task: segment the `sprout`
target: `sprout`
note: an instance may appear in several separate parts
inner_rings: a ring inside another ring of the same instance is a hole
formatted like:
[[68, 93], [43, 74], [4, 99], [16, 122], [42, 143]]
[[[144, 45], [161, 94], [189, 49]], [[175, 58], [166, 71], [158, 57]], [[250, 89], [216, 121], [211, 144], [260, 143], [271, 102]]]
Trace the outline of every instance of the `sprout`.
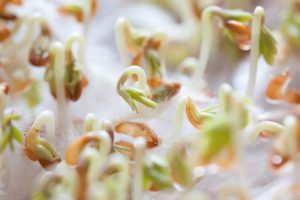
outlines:
[[291, 104], [299, 104], [300, 102], [300, 92], [297, 90], [292, 90], [288, 89], [288, 85], [290, 82], [290, 74], [288, 69], [286, 69], [283, 73], [276, 76], [272, 78], [267, 87], [266, 90], [265, 94], [268, 99], [274, 101], [285, 101]]
[[[217, 160], [221, 166], [226, 167], [233, 164], [233, 162], [235, 159], [235, 155], [233, 139], [233, 128], [228, 118], [218, 118], [211, 121], [209, 121], [203, 125], [203, 130], [201, 135], [201, 139], [198, 141], [199, 151], [199, 157], [198, 164], [202, 165], [206, 165], [216, 161]], [[222, 157], [218, 156], [222, 153]]]
[[97, 5], [97, 1], [95, 0], [85, 0], [84, 4], [82, 5], [76, 4], [72, 4], [61, 6], [59, 8], [59, 12], [65, 15], [70, 15], [75, 17], [77, 21], [81, 23], [85, 21], [87, 17], [90, 18], [94, 16], [95, 16], [96, 12]]
[[103, 131], [98, 131], [94, 132], [91, 132], [84, 135], [79, 138], [70, 144], [67, 149], [65, 153], [65, 159], [68, 165], [74, 165], [78, 164], [78, 161], [79, 157], [83, 150], [91, 144], [95, 144], [99, 146], [101, 157], [102, 160], [105, 160], [107, 156], [111, 151], [111, 143], [110, 138], [107, 132]]
[[176, 119], [177, 129], [180, 130], [183, 123], [183, 118], [184, 112], [185, 112], [189, 121], [196, 129], [200, 129], [205, 120], [209, 120], [215, 117], [215, 115], [212, 111], [218, 106], [216, 105], [211, 106], [213, 107], [206, 108], [202, 110], [199, 109], [196, 104], [192, 99], [191, 97], [183, 97], [179, 102], [177, 108], [176, 115]]
[[124, 66], [128, 66], [135, 65], [147, 67], [149, 73], [150, 79], [161, 79], [165, 73], [164, 52], [164, 48], [166, 44], [167, 40], [167, 36], [162, 32], [158, 31], [149, 33], [145, 31], [136, 29], [124, 18], [121, 18], [117, 21], [115, 31], [117, 46]]
[[299, 139], [299, 125], [297, 119], [293, 116], [287, 116], [284, 120], [284, 126], [285, 128], [283, 130], [284, 134], [281, 134], [279, 138], [277, 140], [274, 145], [273, 152], [271, 158], [271, 164], [274, 169], [278, 169], [282, 167], [284, 165], [291, 160], [293, 160], [295, 164], [296, 175], [298, 173], [298, 169], [297, 160], [296, 158], [299, 151], [299, 147], [298, 143]]
[[51, 33], [44, 18], [39, 15], [40, 14], [35, 14], [34, 18], [32, 19], [34, 23], [35, 21], [39, 23], [41, 29], [39, 35], [35, 40], [30, 50], [29, 57], [29, 62], [34, 66], [39, 67], [43, 67], [47, 65], [49, 61], [49, 50], [51, 39]]
[[56, 42], [51, 45], [50, 50], [50, 64], [46, 71], [45, 76], [45, 80], [48, 81], [52, 95], [58, 100], [58, 104], [62, 107], [64, 107], [65, 103], [65, 98], [64, 77], [65, 72], [64, 61], [65, 57], [64, 54], [64, 50], [62, 45], [60, 42]]
[[[109, 175], [103, 174], [104, 178], [102, 178], [105, 184], [108, 189], [109, 195], [110, 193], [109, 197], [114, 199], [117, 200], [123, 200], [128, 199], [128, 192], [130, 181], [130, 168], [128, 160], [121, 155], [117, 153], [112, 153], [114, 154], [111, 154], [107, 161], [106, 166], [106, 171], [110, 172]], [[113, 174], [111, 174], [111, 171], [113, 171]]]
[[[48, 111], [43, 111], [34, 122], [33, 124], [27, 132], [25, 136], [24, 150], [27, 156], [30, 160], [35, 161], [37, 160], [41, 165], [42, 167], [46, 168], [50, 165], [60, 162], [60, 158], [53, 147], [49, 143], [48, 141], [49, 140], [53, 141], [55, 132], [55, 125], [54, 116], [52, 112]], [[44, 134], [48, 137], [48, 140], [46, 139], [40, 137], [40, 133], [45, 125], [46, 130], [46, 134]]]
[[[241, 31], [241, 29], [246, 30], [247, 28], [245, 24], [249, 22], [252, 17], [249, 13], [237, 10], [222, 10], [221, 8], [214, 6], [210, 6], [205, 8], [202, 14], [202, 40], [201, 49], [199, 57], [199, 66], [196, 70], [194, 74], [193, 78], [195, 82], [199, 79], [203, 79], [203, 75], [207, 67], [211, 51], [213, 39], [212, 20], [215, 15], [222, 19], [223, 24], [227, 24], [227, 27], [225, 26], [230, 33], [236, 37], [249, 37], [247, 31]], [[238, 28], [236, 27], [238, 23]], [[233, 25], [231, 24], [236, 23]]]
[[[138, 112], [138, 110], [137, 106], [135, 102], [136, 101], [148, 107], [156, 109], [157, 105], [155, 102], [150, 99], [150, 93], [149, 89], [147, 85], [146, 77], [145, 73], [140, 67], [136, 66], [132, 66], [124, 70], [124, 71], [119, 80], [117, 84], [117, 91], [120, 96], [127, 102], [134, 112]], [[135, 78], [136, 83], [132, 86], [127, 86], [126, 84], [128, 80], [134, 78]]]
[[156, 191], [171, 188], [172, 188], [173, 185], [172, 180], [170, 176], [170, 167], [168, 163], [163, 159], [156, 156], [146, 156], [144, 160], [144, 170], [143, 168], [144, 174], [144, 179], [143, 177], [144, 185], [143, 183], [145, 191], [146, 190], [151, 189], [149, 190]]
[[153, 148], [157, 146], [158, 144], [158, 138], [154, 131], [145, 125], [141, 123], [133, 122], [123, 122], [121, 123], [116, 125], [115, 127], [115, 131], [118, 133], [127, 135], [135, 138], [142, 137], [145, 139], [146, 143], [148, 148]]
[[133, 179], [131, 195], [132, 200], [138, 200], [142, 199], [143, 187], [143, 178], [144, 174], [143, 165], [143, 159], [145, 155], [146, 145], [146, 143], [144, 139], [142, 138], [137, 138], [137, 139], [134, 144], [136, 150], [135, 159], [135, 170], [133, 174]]
[[169, 163], [171, 172], [171, 175], [174, 182], [185, 188], [187, 188], [191, 186], [193, 181], [193, 177], [192, 168], [189, 158], [187, 145], [184, 143], [175, 143], [168, 151], [167, 155], [167, 159]]
[[6, 149], [6, 148], [8, 144], [10, 148], [13, 152], [14, 148], [14, 144], [13, 142], [14, 140], [21, 144], [23, 143], [23, 139], [21, 131], [13, 124], [13, 121], [17, 121], [20, 120], [20, 116], [15, 114], [8, 114], [10, 115], [5, 115], [2, 120], [2, 128], [1, 126], [2, 132], [0, 143], [0, 153], [3, 153]]
[[82, 4], [73, 3], [71, 4], [60, 6], [58, 10], [61, 14], [66, 15], [74, 16], [78, 23], [83, 23], [83, 35], [87, 36], [88, 28], [90, 25], [92, 17], [93, 17], [96, 15], [97, 7], [97, 0], [84, 0]]
[[247, 96], [252, 98], [254, 91], [256, 79], [256, 75], [258, 60], [260, 55], [262, 55], [267, 63], [271, 66], [274, 62], [277, 51], [276, 46], [276, 42], [269, 30], [263, 25], [264, 15], [264, 10], [263, 8], [258, 6], [255, 10], [253, 16], [251, 38], [251, 45], [250, 66], [250, 70], [248, 83], [247, 90]]
[[248, 133], [249, 141], [251, 142], [255, 140], [258, 136], [264, 134], [264, 132], [266, 132], [276, 136], [280, 136], [280, 135], [284, 129], [284, 128], [281, 124], [271, 121], [265, 121], [258, 123], [248, 128]]
[[[82, 93], [82, 90], [87, 86], [88, 82], [87, 78], [82, 74], [82, 68], [84, 64], [83, 53], [84, 40], [81, 36], [77, 34], [73, 34], [68, 40], [65, 45], [66, 59], [65, 83], [65, 87], [66, 97], [71, 100], [73, 101], [77, 101], [80, 97]], [[76, 56], [72, 51], [72, 48], [75, 43], [79, 44], [78, 45], [78, 51]]]

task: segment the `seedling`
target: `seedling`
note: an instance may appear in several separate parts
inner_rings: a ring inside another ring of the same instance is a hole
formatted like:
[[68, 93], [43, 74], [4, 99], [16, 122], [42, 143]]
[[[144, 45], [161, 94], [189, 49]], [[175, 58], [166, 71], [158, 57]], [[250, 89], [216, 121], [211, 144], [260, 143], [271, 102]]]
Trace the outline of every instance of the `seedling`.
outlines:
[[[60, 158], [55, 150], [52, 146], [48, 141], [49, 140], [53, 142], [54, 138], [55, 130], [55, 125], [54, 116], [52, 112], [48, 111], [43, 111], [38, 117], [30, 128], [25, 135], [24, 150], [28, 158], [33, 161], [38, 161], [43, 168], [46, 168], [53, 164], [58, 163], [60, 162]], [[48, 140], [45, 138], [40, 137], [41, 132], [43, 127], [47, 128], [46, 129], [46, 133], [45, 134], [48, 138]]]

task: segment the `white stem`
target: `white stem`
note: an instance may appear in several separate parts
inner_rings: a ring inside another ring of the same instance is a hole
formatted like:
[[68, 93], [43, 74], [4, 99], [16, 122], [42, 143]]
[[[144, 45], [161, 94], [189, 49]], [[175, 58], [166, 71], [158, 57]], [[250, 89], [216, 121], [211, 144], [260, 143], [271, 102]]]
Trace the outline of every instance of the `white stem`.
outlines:
[[127, 200], [128, 198], [128, 189], [130, 181], [129, 173], [130, 174], [129, 168], [129, 164], [125, 157], [119, 154], [112, 154], [109, 159], [108, 164], [110, 166], [117, 167], [120, 172], [119, 176], [120, 176], [116, 183], [118, 190], [115, 195], [115, 200]]
[[97, 130], [99, 126], [96, 118], [94, 114], [90, 113], [86, 116], [84, 124], [84, 128], [85, 132], [90, 132], [95, 131]]
[[[199, 86], [199, 85], [204, 83], [204, 73], [207, 67], [211, 52], [213, 43], [213, 35], [212, 18], [214, 12], [216, 12], [220, 11], [220, 8], [215, 6], [211, 6], [207, 8], [203, 11], [202, 18], [202, 40], [200, 52], [199, 57], [199, 66], [196, 70], [193, 76], [193, 82]], [[200, 85], [201, 88], [203, 86], [201, 85]]]
[[168, 38], [165, 32], [161, 31], [156, 31], [153, 35], [153, 37], [157, 39], [161, 42], [159, 50], [158, 54], [159, 53], [161, 57], [161, 63], [160, 70], [162, 74], [163, 77], [165, 77], [167, 69], [166, 71], [165, 54], [165, 53], [168, 42]]
[[143, 189], [143, 160], [145, 152], [146, 147], [146, 143], [144, 138], [137, 138], [137, 139], [134, 144], [136, 150], [135, 153], [135, 170], [133, 179], [132, 196], [132, 200], [140, 200], [142, 199]]
[[46, 128], [46, 135], [47, 139], [48, 139], [52, 142], [54, 142], [55, 132], [55, 119], [54, 115], [51, 111], [47, 110], [45, 110], [37, 117], [33, 124], [31, 128], [33, 128], [37, 130], [41, 130], [41, 129], [44, 125]]
[[129, 38], [126, 38], [127, 34], [126, 34], [127, 32], [130, 33], [131, 27], [128, 21], [124, 17], [120, 17], [122, 18], [119, 18], [115, 26], [115, 38], [117, 46], [122, 62], [122, 64], [126, 67], [130, 66], [130, 53], [127, 46], [127, 39]]
[[290, 157], [294, 162], [294, 181], [295, 185], [299, 186], [300, 182], [300, 174], [299, 176], [300, 169], [299, 162], [297, 158], [299, 146], [298, 142], [297, 129], [297, 119], [293, 116], [287, 116], [284, 120], [284, 124], [286, 128], [286, 133], [288, 136], [288, 143], [287, 141], [288, 146], [288, 150]]
[[187, 102], [188, 97], [186, 96], [185, 96], [181, 98], [177, 106], [176, 113], [176, 131], [177, 133], [180, 129], [181, 130], [183, 123], [184, 115], [185, 111], [185, 107]]
[[257, 124], [256, 124], [248, 129], [247, 133], [249, 142], [253, 142], [259, 135], [262, 131], [269, 131], [278, 135], [284, 130], [284, 128], [281, 124], [271, 121], [264, 121]]
[[[64, 62], [65, 58], [65, 54], [63, 46], [60, 42], [55, 42], [51, 45], [50, 52], [54, 57], [54, 61], [53, 65], [54, 72], [55, 86], [56, 96], [58, 104], [58, 108], [57, 110], [60, 117], [59, 121], [64, 123], [67, 118], [66, 102], [65, 93], [65, 86], [64, 82], [65, 74], [65, 67]], [[67, 130], [62, 130], [65, 131]]]
[[27, 25], [27, 29], [26, 33], [25, 33], [23, 38], [21, 40], [18, 45], [23, 46], [29, 42], [27, 41], [30, 41], [33, 36], [33, 32], [35, 24], [39, 24], [41, 27], [45, 25], [46, 24], [45, 20], [41, 15], [40, 13], [34, 13], [33, 17], [29, 20]]
[[83, 6], [83, 34], [86, 38], [87, 36], [89, 27], [91, 23], [92, 8], [93, 0], [85, 0]]
[[101, 142], [100, 146], [101, 146], [99, 154], [100, 158], [99, 164], [98, 162], [99, 165], [100, 162], [100, 166], [102, 166], [102, 165], [106, 160], [108, 156], [111, 151], [111, 139], [109, 135], [106, 131], [99, 131], [95, 132], [101, 137]]
[[77, 55], [73, 55], [78, 57], [77, 58], [79, 62], [80, 66], [84, 66], [84, 51], [85, 41], [83, 37], [79, 34], [77, 33], [73, 33], [69, 39], [67, 41], [65, 45], [65, 46], [66, 51], [71, 51], [71, 53], [73, 49], [72, 48], [75, 42], [76, 43], [78, 44]]
[[256, 78], [258, 61], [260, 54], [260, 39], [261, 27], [263, 22], [264, 14], [264, 10], [262, 7], [258, 6], [255, 9], [253, 18], [251, 34], [251, 45], [250, 62], [249, 77], [246, 95], [251, 98], [252, 96], [253, 98], [254, 93]]

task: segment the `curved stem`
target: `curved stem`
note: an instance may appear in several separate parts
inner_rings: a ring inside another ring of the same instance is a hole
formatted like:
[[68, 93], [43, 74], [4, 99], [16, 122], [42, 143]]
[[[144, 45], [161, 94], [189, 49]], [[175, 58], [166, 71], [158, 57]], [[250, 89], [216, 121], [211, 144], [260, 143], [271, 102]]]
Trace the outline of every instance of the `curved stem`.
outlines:
[[252, 97], [253, 97], [256, 79], [256, 77], [258, 61], [260, 54], [260, 39], [261, 27], [263, 22], [264, 14], [264, 9], [259, 6], [255, 8], [253, 20], [252, 24], [251, 37], [251, 46], [250, 61], [249, 78], [247, 87], [247, 91], [246, 95], [251, 98]]
[[73, 49], [72, 48], [75, 42], [76, 43], [78, 44], [78, 49], [77, 55], [76, 55], [79, 62], [80, 66], [84, 66], [84, 51], [85, 41], [83, 37], [77, 33], [73, 33], [69, 39], [67, 41], [65, 45], [65, 48], [66, 52], [72, 52]]
[[144, 139], [145, 138], [137, 138], [137, 139], [134, 144], [136, 150], [135, 157], [135, 170], [133, 179], [132, 196], [132, 200], [140, 200], [142, 199], [143, 187], [143, 160], [145, 152], [146, 147], [146, 143]]
[[33, 128], [37, 130], [42, 130], [40, 129], [44, 126], [46, 126], [46, 136], [50, 141], [54, 142], [55, 132], [55, 119], [54, 115], [51, 111], [47, 110], [45, 110], [37, 117], [33, 124], [31, 128]]
[[18, 45], [22, 46], [30, 41], [33, 35], [33, 32], [35, 24], [39, 24], [41, 28], [42, 27], [46, 26], [46, 22], [44, 18], [43, 18], [41, 14], [37, 13], [35, 13], [33, 17], [28, 21], [28, 25], [26, 33], [25, 33], [23, 38], [22, 39], [19, 43]]
[[127, 77], [123, 79], [122, 78], [121, 76], [120, 80], [124, 80], [120, 83], [122, 83], [126, 82], [128, 78], [129, 78], [133, 75], [137, 75], [138, 79], [137, 83], [136, 81], [136, 86], [140, 89], [146, 92], [146, 94], [150, 94], [148, 93], [150, 92], [147, 84], [147, 79], [146, 75], [144, 71], [141, 67], [137, 66], [132, 66], [125, 69], [122, 76]]
[[284, 130], [284, 126], [278, 123], [270, 121], [264, 121], [257, 124], [252, 127], [247, 131], [248, 133], [248, 137], [250, 142], [253, 142], [258, 136], [262, 131], [269, 131], [278, 135]]
[[201, 84], [203, 83], [204, 73], [207, 67], [211, 52], [213, 43], [213, 32], [212, 21], [212, 17], [215, 12], [220, 12], [221, 8], [214, 6], [210, 6], [203, 11], [202, 18], [202, 40], [199, 58], [199, 66], [196, 70], [193, 76], [193, 81], [197, 84], [199, 85], [199, 78], [201, 82], [200, 84]]
[[129, 59], [130, 54], [128, 49], [127, 46], [127, 37], [130, 32], [131, 28], [130, 24], [129, 23], [126, 19], [122, 17], [123, 18], [119, 18], [115, 26], [115, 38], [119, 54], [121, 58], [122, 62], [122, 64], [126, 67], [130, 66], [130, 57]]

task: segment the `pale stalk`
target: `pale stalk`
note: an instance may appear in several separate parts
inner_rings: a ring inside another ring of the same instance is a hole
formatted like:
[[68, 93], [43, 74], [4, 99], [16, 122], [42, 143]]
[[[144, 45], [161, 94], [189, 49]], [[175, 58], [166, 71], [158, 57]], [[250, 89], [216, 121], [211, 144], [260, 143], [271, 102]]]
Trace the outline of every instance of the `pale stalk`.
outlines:
[[126, 33], [130, 34], [131, 30], [131, 27], [129, 23], [125, 18], [121, 17], [122, 18], [119, 18], [115, 26], [115, 38], [117, 46], [118, 51], [122, 61], [122, 64], [126, 67], [130, 66], [130, 53], [127, 47], [127, 39], [129, 38], [125, 37], [128, 35]]
[[96, 118], [94, 114], [90, 113], [86, 116], [84, 123], [84, 131], [87, 132], [92, 132], [97, 130], [99, 126], [99, 125]]
[[[300, 182], [300, 174], [299, 176], [300, 169], [298, 157], [298, 150], [299, 148], [297, 132], [297, 119], [293, 116], [287, 116], [284, 120], [284, 124], [286, 128], [286, 134], [288, 134], [288, 143], [287, 141], [288, 146], [288, 150], [290, 158], [293, 160], [294, 164], [294, 173], [293, 180], [294, 184], [298, 189]], [[294, 194], [297, 195], [297, 193]]]
[[252, 24], [251, 37], [251, 43], [250, 62], [249, 77], [248, 82], [246, 96], [252, 98], [254, 94], [254, 92], [256, 80], [257, 69], [258, 61], [260, 54], [260, 37], [261, 31], [264, 15], [264, 10], [261, 6], [257, 6], [254, 11]]
[[271, 121], [265, 121], [258, 123], [249, 128], [246, 132], [247, 132], [249, 142], [253, 142], [259, 135], [262, 131], [270, 131], [270, 132], [275, 134], [278, 135], [284, 130], [284, 126], [281, 125], [281, 124]]
[[26, 33], [25, 33], [23, 38], [19, 41], [18, 45], [21, 46], [23, 46], [28, 43], [29, 40], [30, 42], [33, 36], [33, 31], [36, 24], [39, 24], [41, 28], [42, 27], [46, 25], [46, 22], [44, 18], [39, 13], [35, 13], [33, 17], [27, 22], [27, 29]]
[[65, 59], [65, 54], [63, 46], [60, 42], [56, 42], [51, 45], [50, 51], [50, 55], [54, 55], [54, 66], [52, 66], [54, 70], [55, 88], [57, 103], [57, 110], [59, 118], [60, 123], [61, 122], [60, 126], [63, 126], [62, 131], [67, 131], [69, 126], [70, 125], [66, 124], [69, 118], [68, 119], [67, 103], [65, 95], [65, 86], [64, 82], [65, 74], [65, 67], [64, 63]]
[[193, 75], [193, 83], [197, 85], [195, 86], [203, 87], [204, 81], [204, 74], [207, 67], [210, 56], [212, 50], [213, 40], [213, 27], [212, 18], [214, 13], [216, 12], [220, 12], [222, 10], [218, 7], [214, 6], [209, 6], [211, 7], [206, 8], [203, 13], [202, 16], [202, 30], [201, 47], [199, 57], [199, 67], [197, 67], [194, 74]]
[[245, 159], [243, 145], [243, 141], [241, 135], [244, 131], [242, 127], [241, 117], [239, 113], [239, 108], [244, 105], [241, 105], [241, 104], [233, 93], [234, 92], [230, 92], [229, 94], [228, 92], [229, 98], [229, 102], [230, 102], [228, 106], [232, 108], [232, 109], [228, 115], [228, 116], [231, 120], [232, 118], [231, 125], [233, 129], [233, 140], [234, 150], [236, 154], [236, 164], [234, 168], [238, 175], [238, 185], [242, 188], [244, 192], [243, 193], [244, 198], [242, 199], [250, 199], [250, 192], [249, 185], [247, 181], [245, 162]]
[[137, 138], [137, 139], [134, 144], [136, 150], [135, 153], [135, 169], [133, 177], [132, 194], [132, 200], [140, 200], [142, 199], [143, 189], [143, 160], [145, 153], [146, 147], [146, 143], [144, 139], [145, 138]]
[[78, 45], [78, 49], [77, 55], [74, 55], [78, 60], [81, 67], [83, 67], [85, 62], [84, 61], [84, 51], [85, 41], [83, 37], [77, 33], [73, 33], [70, 38], [66, 41], [65, 48], [66, 51], [73, 51], [72, 46], [77, 43]]
[[185, 106], [188, 98], [189, 97], [185, 96], [181, 98], [177, 106], [176, 111], [176, 129], [175, 133], [176, 133], [180, 130], [181, 130], [183, 123], [185, 110]]
[[96, 181], [100, 174], [99, 168], [100, 169], [101, 169], [106, 161], [110, 152], [111, 152], [111, 141], [110, 137], [107, 132], [103, 131], [95, 131], [94, 133], [98, 135], [101, 139], [100, 148], [98, 152], [94, 153], [93, 154], [93, 150], [91, 150], [87, 152], [93, 162], [92, 163], [89, 169], [88, 175], [88, 179], [89, 183]]
[[85, 0], [83, 6], [83, 34], [86, 38], [88, 34], [88, 30], [90, 26], [91, 22], [92, 15], [91, 11], [92, 13], [92, 8], [93, 0]]
[[115, 200], [127, 200], [128, 198], [128, 191], [130, 180], [130, 175], [129, 164], [127, 160], [125, 157], [119, 154], [112, 154], [109, 159], [108, 161], [108, 165], [118, 169], [119, 171], [119, 178], [116, 183], [118, 190], [115, 195]]
[[54, 142], [55, 134], [55, 119], [54, 115], [51, 111], [47, 110], [45, 110], [37, 117], [33, 124], [31, 128], [35, 129], [39, 131], [41, 130], [44, 125], [46, 128], [46, 137], [49, 141]]

